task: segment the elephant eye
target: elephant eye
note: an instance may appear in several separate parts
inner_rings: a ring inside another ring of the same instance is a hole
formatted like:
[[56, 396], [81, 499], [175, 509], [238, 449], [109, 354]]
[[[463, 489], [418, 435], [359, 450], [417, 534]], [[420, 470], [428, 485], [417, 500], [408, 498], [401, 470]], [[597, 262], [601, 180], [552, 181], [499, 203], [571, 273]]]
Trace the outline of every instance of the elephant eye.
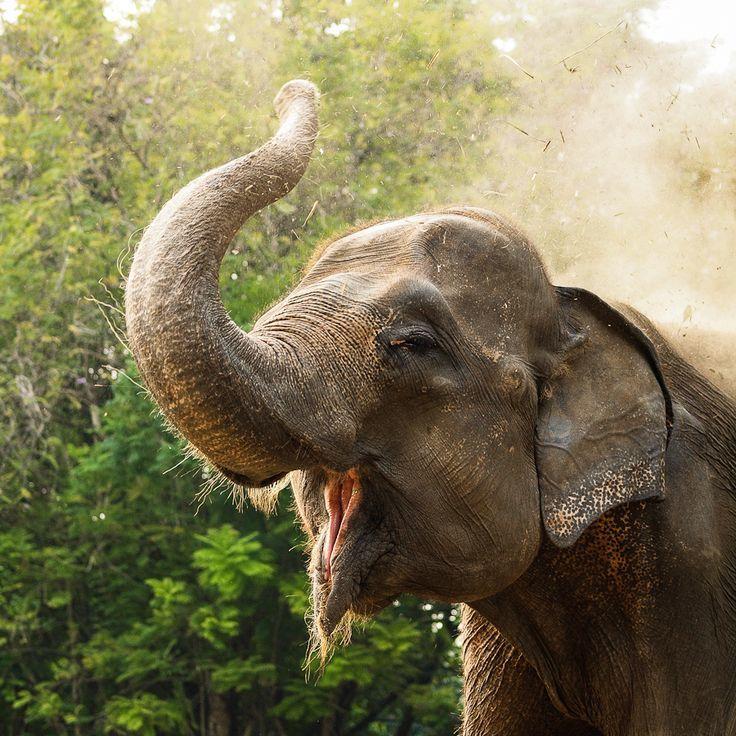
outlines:
[[392, 350], [404, 350], [419, 353], [423, 353], [435, 348], [437, 344], [433, 336], [423, 331], [417, 331], [399, 335], [398, 334], [391, 337], [388, 344]]

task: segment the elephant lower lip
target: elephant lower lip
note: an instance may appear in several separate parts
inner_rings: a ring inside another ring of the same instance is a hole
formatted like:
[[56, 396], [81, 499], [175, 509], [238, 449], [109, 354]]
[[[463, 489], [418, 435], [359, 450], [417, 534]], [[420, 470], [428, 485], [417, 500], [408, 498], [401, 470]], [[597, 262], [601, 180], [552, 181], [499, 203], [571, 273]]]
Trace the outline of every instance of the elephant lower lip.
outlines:
[[347, 473], [331, 476], [324, 490], [325, 503], [329, 516], [329, 523], [323, 547], [323, 566], [325, 581], [330, 582], [333, 558], [339, 550], [346, 525], [358, 501], [360, 486], [356, 470], [351, 468]]

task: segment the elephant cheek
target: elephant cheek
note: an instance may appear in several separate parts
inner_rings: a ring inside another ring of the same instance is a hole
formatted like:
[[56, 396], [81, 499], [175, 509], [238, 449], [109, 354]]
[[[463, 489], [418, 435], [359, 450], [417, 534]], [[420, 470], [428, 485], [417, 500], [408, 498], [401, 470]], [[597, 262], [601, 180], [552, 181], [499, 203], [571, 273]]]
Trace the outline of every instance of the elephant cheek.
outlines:
[[541, 516], [535, 483], [522, 494], [516, 493], [497, 497], [497, 502], [486, 513], [485, 519], [479, 519], [479, 528], [474, 536], [473, 547], [468, 553], [469, 568], [468, 577], [475, 589], [469, 592], [472, 597], [464, 600], [470, 600], [497, 594], [515, 582], [530, 566], [539, 553], [543, 537]]

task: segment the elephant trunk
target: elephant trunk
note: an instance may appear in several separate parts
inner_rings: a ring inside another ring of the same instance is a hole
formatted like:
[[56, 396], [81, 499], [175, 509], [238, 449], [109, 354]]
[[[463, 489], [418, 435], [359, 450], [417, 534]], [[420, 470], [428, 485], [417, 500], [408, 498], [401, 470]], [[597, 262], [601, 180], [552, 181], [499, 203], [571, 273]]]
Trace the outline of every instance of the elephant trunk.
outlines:
[[167, 419], [200, 452], [230, 478], [243, 485], [263, 486], [299, 465], [306, 451], [290, 434], [274, 408], [282, 403], [271, 394], [288, 383], [289, 368], [279, 350], [262, 337], [246, 334], [228, 317], [221, 300], [218, 284], [219, 266], [234, 236], [250, 216], [285, 195], [298, 183], [308, 164], [318, 130], [317, 109], [319, 93], [313, 84], [297, 79], [283, 86], [274, 103], [282, 124], [275, 136], [256, 151], [208, 172], [188, 184], [168, 202], [147, 229], [134, 256], [126, 291], [126, 320], [130, 347], [145, 383]]

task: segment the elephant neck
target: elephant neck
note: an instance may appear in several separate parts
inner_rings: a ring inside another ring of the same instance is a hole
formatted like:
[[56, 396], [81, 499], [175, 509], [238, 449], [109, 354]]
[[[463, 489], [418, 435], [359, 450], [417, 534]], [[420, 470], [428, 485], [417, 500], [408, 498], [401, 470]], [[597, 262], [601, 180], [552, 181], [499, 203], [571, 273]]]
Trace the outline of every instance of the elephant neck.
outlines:
[[709, 570], [701, 558], [663, 541], [671, 538], [671, 518], [664, 518], [663, 504], [640, 502], [612, 510], [591, 526], [573, 547], [561, 550], [546, 541], [531, 568], [504, 592], [470, 605], [487, 618], [538, 672], [554, 705], [565, 714], [591, 724], [606, 736], [710, 736], [714, 734], [736, 734], [736, 720], [733, 713], [736, 693], [736, 647], [725, 633], [711, 583], [718, 578], [718, 556], [712, 554]]

